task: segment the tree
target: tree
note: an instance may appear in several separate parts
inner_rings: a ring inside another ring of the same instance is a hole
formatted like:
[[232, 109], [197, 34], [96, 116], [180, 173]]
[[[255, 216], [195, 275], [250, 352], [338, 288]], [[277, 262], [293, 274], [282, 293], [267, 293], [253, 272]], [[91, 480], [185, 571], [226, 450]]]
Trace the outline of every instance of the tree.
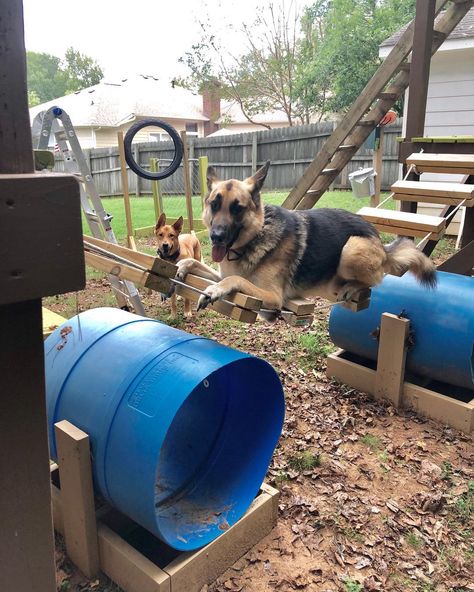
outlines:
[[[302, 85], [307, 93], [301, 97], [302, 102], [316, 100], [323, 110], [337, 112], [343, 112], [351, 106], [379, 66], [378, 49], [381, 42], [413, 18], [415, 13], [415, 0], [319, 0], [307, 9], [303, 17], [307, 27], [313, 25], [305, 47], [304, 73], [302, 75]], [[324, 104], [318, 99], [321, 87], [326, 89]], [[299, 87], [300, 94], [303, 89]]]
[[94, 60], [71, 47], [67, 49], [64, 60], [58, 57], [45, 53], [27, 51], [27, 78], [30, 106], [54, 99], [98, 83], [103, 76], [102, 70]]
[[[194, 45], [180, 60], [190, 69], [190, 76], [177, 82], [183, 85], [201, 92], [205, 89], [218, 91], [221, 97], [238, 103], [244, 115], [250, 123], [256, 123], [253, 118], [256, 114], [271, 110], [281, 110], [285, 112], [289, 126], [308, 117], [308, 107], [302, 108], [294, 91], [296, 83], [299, 55], [299, 14], [293, 10], [285, 10], [284, 3], [277, 6], [270, 4], [266, 11], [261, 14], [252, 25], [243, 24], [240, 33], [245, 41], [245, 51], [240, 55], [234, 56], [223, 47], [212, 33], [213, 28], [210, 22], [201, 23], [202, 37], [208, 40]], [[268, 128], [267, 124], [258, 124]]]
[[67, 81], [66, 85], [67, 93], [71, 93], [93, 85], [98, 84], [103, 77], [103, 72], [97, 62], [87, 55], [82, 54], [70, 46], [66, 51], [63, 69]]

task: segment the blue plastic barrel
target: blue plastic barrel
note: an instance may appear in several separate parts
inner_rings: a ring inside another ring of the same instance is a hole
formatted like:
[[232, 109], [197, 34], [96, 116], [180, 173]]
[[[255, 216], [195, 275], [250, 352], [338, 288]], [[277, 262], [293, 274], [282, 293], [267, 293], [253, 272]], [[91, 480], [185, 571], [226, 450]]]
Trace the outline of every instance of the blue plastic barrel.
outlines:
[[57, 459], [54, 424], [66, 419], [90, 435], [95, 487], [110, 504], [176, 549], [191, 550], [207, 544], [237, 521], [246, 511], [260, 488], [282, 429], [284, 414], [284, 398], [281, 384], [275, 371], [267, 362], [209, 340], [188, 334], [153, 320], [112, 308], [101, 308], [84, 312], [69, 320], [48, 337], [45, 344], [47, 401], [51, 457]]
[[474, 390], [474, 278], [438, 271], [438, 287], [433, 290], [423, 288], [409, 272], [402, 277], [386, 276], [381, 284], [373, 289], [369, 308], [363, 311], [354, 313], [340, 306], [334, 307], [330, 315], [329, 330], [332, 341], [340, 348], [372, 360], [377, 360], [378, 342], [375, 336], [383, 313], [402, 314], [410, 319], [410, 326], [413, 333], [413, 346], [409, 348], [407, 355], [406, 368], [416, 374], [438, 381]]

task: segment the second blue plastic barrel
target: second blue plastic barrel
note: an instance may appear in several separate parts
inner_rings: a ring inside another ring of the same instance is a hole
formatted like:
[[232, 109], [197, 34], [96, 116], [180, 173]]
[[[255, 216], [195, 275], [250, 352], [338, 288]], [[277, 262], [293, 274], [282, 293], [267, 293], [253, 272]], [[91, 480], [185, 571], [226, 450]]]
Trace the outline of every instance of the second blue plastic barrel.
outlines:
[[408, 350], [406, 368], [423, 377], [470, 389], [474, 389], [474, 278], [443, 272], [437, 272], [438, 284], [435, 290], [429, 290], [421, 286], [411, 274], [407, 273], [402, 277], [386, 276], [381, 284], [373, 289], [369, 309], [355, 313], [336, 305], [330, 315], [329, 330], [332, 341], [340, 348], [372, 360], [377, 360], [378, 346], [376, 335], [383, 313], [401, 314], [409, 318], [413, 344]]
[[265, 361], [205, 339], [175, 329], [156, 321], [111, 308], [100, 308], [81, 313], [56, 330], [45, 342], [47, 398], [50, 446], [52, 458], [57, 457], [53, 424], [65, 418], [90, 435], [95, 487], [112, 505], [176, 549], [191, 550], [207, 544], [237, 521], [245, 512], [257, 493], [266, 473], [281, 431], [284, 417], [284, 400], [282, 387], [276, 372]]

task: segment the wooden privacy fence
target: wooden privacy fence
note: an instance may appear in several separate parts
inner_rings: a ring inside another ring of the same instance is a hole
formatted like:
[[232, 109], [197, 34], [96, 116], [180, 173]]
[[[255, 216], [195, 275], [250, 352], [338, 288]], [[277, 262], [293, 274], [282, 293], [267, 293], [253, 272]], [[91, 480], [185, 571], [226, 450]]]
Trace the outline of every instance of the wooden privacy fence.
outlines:
[[[221, 178], [243, 178], [252, 174], [258, 166], [269, 160], [272, 164], [265, 185], [268, 190], [284, 190], [293, 187], [336, 126], [336, 122], [323, 122], [314, 124], [208, 138], [198, 138], [188, 137], [190, 166], [193, 193], [197, 195], [201, 192], [198, 157], [206, 156]], [[122, 195], [118, 146], [114, 147], [89, 149], [84, 151], [89, 162], [93, 177], [101, 196]], [[398, 178], [398, 148], [397, 137], [401, 135], [401, 119], [394, 124], [386, 127], [385, 132], [382, 179], [382, 189], [388, 189]], [[173, 146], [171, 142], [151, 142], [134, 145], [135, 159], [145, 168], [150, 167], [150, 159], [155, 158], [164, 164], [173, 158]], [[333, 185], [334, 189], [350, 189], [349, 173], [360, 168], [372, 167], [373, 150], [364, 145], [356, 154], [348, 165], [336, 179]], [[175, 174], [160, 183], [162, 194], [180, 194], [184, 185], [182, 165]], [[139, 195], [152, 195], [151, 182], [138, 177], [128, 170], [130, 192]], [[55, 170], [63, 171], [63, 162], [56, 157]]]

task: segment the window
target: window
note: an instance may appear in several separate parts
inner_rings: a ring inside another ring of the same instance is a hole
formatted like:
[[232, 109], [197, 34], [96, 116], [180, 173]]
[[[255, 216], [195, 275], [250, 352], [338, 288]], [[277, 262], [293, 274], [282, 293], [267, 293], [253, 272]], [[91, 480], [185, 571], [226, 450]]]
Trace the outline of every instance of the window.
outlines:
[[198, 124], [196, 123], [186, 123], [185, 127], [186, 133], [189, 136], [193, 136], [198, 137]]
[[169, 141], [170, 139], [169, 135], [165, 132], [166, 133], [154, 132], [150, 132], [149, 135], [149, 140], [150, 142]]

